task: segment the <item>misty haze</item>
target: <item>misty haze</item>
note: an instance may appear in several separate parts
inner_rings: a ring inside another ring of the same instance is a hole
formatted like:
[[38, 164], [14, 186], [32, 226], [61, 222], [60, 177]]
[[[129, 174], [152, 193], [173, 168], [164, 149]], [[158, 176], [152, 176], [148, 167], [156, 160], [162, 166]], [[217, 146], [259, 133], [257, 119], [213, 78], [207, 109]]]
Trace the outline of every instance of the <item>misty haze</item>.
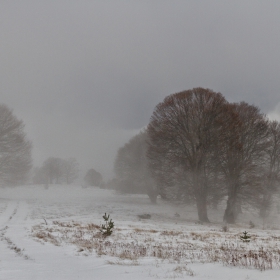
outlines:
[[280, 3], [273, 1], [196, 1], [190, 0], [118, 1], [36, 1], [1, 1], [0, 6], [0, 59], [0, 191], [0, 279], [192, 279], [280, 279], [280, 78], [280, 34]]

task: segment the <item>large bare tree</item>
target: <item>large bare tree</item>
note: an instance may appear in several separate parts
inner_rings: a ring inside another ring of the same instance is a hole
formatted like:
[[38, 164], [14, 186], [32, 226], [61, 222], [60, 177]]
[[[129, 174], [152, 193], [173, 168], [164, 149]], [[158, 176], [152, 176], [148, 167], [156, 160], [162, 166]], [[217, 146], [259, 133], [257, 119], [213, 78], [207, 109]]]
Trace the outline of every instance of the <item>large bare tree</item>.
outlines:
[[[191, 189], [194, 195], [196, 202], [199, 220], [203, 222], [209, 222], [207, 211], [207, 199], [214, 177], [214, 168], [212, 162], [215, 151], [215, 147], [217, 139], [218, 131], [221, 125], [220, 120], [224, 111], [224, 106], [228, 103], [220, 93], [216, 93], [209, 89], [198, 88], [173, 94], [166, 97], [163, 102], [158, 104], [154, 111], [147, 129], [149, 138], [148, 145], [148, 157], [150, 161], [150, 167], [156, 179], [165, 178], [170, 174], [174, 175], [174, 168], [181, 169], [188, 176], [185, 185], [186, 189]], [[161, 180], [161, 184], [165, 184], [164, 180]], [[164, 176], [162, 172], [167, 172]]]
[[269, 128], [268, 133], [269, 144], [266, 150], [266, 164], [264, 165], [263, 183], [263, 191], [259, 205], [260, 205], [260, 213], [261, 217], [266, 218], [270, 209], [272, 202], [273, 195], [279, 191], [280, 175], [280, 123], [276, 121], [269, 122]]
[[224, 120], [220, 136], [220, 140], [218, 144], [219, 154], [218, 158], [220, 162], [221, 169], [225, 178], [227, 189], [227, 206], [224, 215], [224, 221], [231, 223], [235, 223], [239, 208], [242, 203], [255, 203], [262, 187], [262, 181], [260, 178], [265, 161], [265, 152], [268, 146], [268, 123], [265, 117], [257, 107], [243, 102], [236, 104], [227, 104], [227, 113], [224, 114]]
[[31, 150], [32, 148], [31, 142], [27, 140], [24, 130], [24, 125], [22, 121], [17, 119], [17, 117], [13, 114], [12, 110], [5, 105], [0, 105], [0, 185], [15, 185], [22, 184], [26, 182], [28, 178], [29, 172], [32, 166]]

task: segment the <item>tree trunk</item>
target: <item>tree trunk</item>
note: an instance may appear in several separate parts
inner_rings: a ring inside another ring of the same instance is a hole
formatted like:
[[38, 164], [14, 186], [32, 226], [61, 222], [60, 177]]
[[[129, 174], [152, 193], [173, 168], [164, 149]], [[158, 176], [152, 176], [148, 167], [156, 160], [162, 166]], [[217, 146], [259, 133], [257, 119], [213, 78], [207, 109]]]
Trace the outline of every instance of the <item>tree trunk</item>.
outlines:
[[238, 176], [232, 176], [228, 181], [228, 195], [227, 206], [224, 215], [223, 219], [225, 223], [233, 224], [237, 221], [236, 220], [238, 213], [237, 196], [239, 189], [240, 189]]
[[193, 179], [195, 190], [195, 195], [197, 208], [199, 221], [208, 223], [210, 222], [208, 218], [207, 211], [207, 185], [201, 173], [202, 172], [196, 172], [192, 175], [194, 175]]
[[207, 204], [206, 197], [202, 196], [203, 197], [197, 197], [196, 200], [198, 215], [199, 221], [208, 223], [210, 222], [208, 218], [207, 209]]
[[233, 224], [235, 223], [236, 219], [236, 198], [234, 196], [228, 197], [227, 206], [224, 215], [223, 219], [226, 223]]
[[154, 191], [150, 191], [149, 190], [148, 195], [152, 204], [156, 204], [157, 203], [157, 199], [158, 193]]
[[271, 204], [272, 197], [271, 194], [266, 194], [265, 196], [264, 194], [260, 207], [260, 213], [259, 213], [261, 218], [266, 218], [268, 215]]

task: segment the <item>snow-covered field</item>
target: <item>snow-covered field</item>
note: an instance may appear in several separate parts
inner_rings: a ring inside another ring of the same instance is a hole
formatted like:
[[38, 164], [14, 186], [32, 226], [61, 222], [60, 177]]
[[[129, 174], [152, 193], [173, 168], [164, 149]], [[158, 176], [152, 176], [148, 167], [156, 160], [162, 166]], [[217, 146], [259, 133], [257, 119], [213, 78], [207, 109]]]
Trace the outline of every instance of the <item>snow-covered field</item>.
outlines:
[[[222, 229], [222, 208], [218, 211], [210, 210], [209, 214], [212, 224], [199, 225], [196, 220], [196, 210], [192, 207], [171, 205], [159, 199], [158, 205], [151, 205], [147, 196], [141, 195], [118, 195], [111, 191], [94, 188], [83, 188], [79, 186], [51, 186], [47, 189], [42, 186], [24, 186], [15, 188], [2, 188], [0, 198], [0, 279], [65, 279], [69, 280], [74, 279], [177, 279], [280, 279], [280, 229], [279, 218], [275, 213], [271, 226], [263, 230], [263, 226], [256, 213], [245, 213], [235, 226], [230, 227], [226, 233]], [[113, 234], [105, 239], [100, 235], [99, 227], [103, 222], [103, 216], [106, 211], [116, 224]], [[246, 229], [251, 236], [251, 242], [245, 244], [239, 238]], [[140, 219], [137, 215], [150, 214], [151, 219]], [[249, 219], [257, 223], [255, 228], [249, 229]]]

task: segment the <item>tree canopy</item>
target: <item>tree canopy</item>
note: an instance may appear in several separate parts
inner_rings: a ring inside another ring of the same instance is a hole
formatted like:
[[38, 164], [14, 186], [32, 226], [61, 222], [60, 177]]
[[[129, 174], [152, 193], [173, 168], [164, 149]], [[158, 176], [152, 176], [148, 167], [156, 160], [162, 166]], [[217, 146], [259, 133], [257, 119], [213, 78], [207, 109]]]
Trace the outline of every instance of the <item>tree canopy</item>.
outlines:
[[[279, 171], [279, 166], [275, 159], [280, 147], [277, 138], [277, 124], [271, 124], [258, 108], [245, 102], [237, 103], [229, 103], [221, 94], [205, 88], [195, 88], [190, 90], [169, 95], [160, 103], [156, 106], [147, 129], [148, 137], [148, 142], [147, 156], [149, 160], [149, 168], [155, 180], [160, 194], [164, 199], [187, 201], [192, 200], [196, 202], [199, 220], [203, 222], [208, 222], [207, 206], [211, 203], [217, 203], [223, 199], [227, 199], [227, 205], [224, 215], [224, 220], [229, 223], [234, 223], [236, 219], [238, 210], [242, 204], [259, 205], [261, 201], [270, 200], [271, 194], [275, 181], [271, 181]], [[270, 181], [271, 189], [267, 194], [268, 188], [264, 178]]]

